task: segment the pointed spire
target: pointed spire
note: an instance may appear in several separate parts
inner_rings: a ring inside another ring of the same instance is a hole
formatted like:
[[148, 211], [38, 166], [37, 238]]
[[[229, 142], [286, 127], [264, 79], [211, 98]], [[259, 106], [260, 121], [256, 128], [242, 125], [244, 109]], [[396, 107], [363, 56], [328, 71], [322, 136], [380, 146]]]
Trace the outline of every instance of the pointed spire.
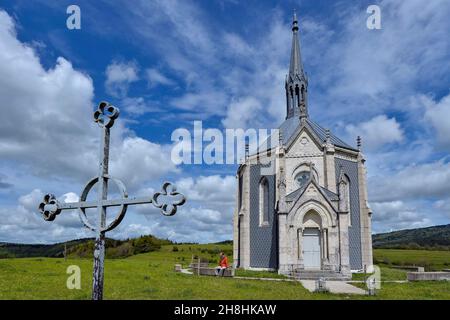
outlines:
[[357, 147], [360, 152], [362, 148], [362, 141], [361, 136], [357, 136]]
[[289, 73], [286, 79], [285, 87], [286, 91], [287, 114], [286, 119], [296, 116], [303, 120], [308, 119], [308, 105], [307, 101], [308, 81], [304, 72], [300, 49], [299, 32], [299, 26], [296, 12], [294, 10], [292, 28], [293, 35], [292, 36], [292, 44], [290, 62]]
[[295, 10], [294, 11], [292, 27], [293, 34], [292, 43], [291, 54], [289, 74], [292, 78], [296, 75], [302, 75], [303, 73], [303, 67], [301, 57], [299, 41], [298, 32], [299, 29], [297, 16]]

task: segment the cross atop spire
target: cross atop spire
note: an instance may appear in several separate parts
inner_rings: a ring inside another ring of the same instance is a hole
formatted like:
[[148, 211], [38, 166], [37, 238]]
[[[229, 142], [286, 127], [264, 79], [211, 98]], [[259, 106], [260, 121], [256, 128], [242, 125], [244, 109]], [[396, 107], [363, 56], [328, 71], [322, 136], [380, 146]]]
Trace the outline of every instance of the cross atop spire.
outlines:
[[308, 81], [303, 69], [300, 48], [298, 19], [295, 10], [294, 10], [292, 26], [292, 32], [293, 32], [289, 72], [286, 81], [285, 88], [286, 86], [287, 108], [287, 118], [290, 118], [294, 116], [300, 116], [300, 118], [308, 118], [307, 101], [307, 87]]
[[298, 31], [298, 27], [297, 23], [298, 23], [296, 12], [296, 9], [294, 9], [293, 18], [293, 29], [295, 24], [296, 26], [297, 24], [297, 29]]

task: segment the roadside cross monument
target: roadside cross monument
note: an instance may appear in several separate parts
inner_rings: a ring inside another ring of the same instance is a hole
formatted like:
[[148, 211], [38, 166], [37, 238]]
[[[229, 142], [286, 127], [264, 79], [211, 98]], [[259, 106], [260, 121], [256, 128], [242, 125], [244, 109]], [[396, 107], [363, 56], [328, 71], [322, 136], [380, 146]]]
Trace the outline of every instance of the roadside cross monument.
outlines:
[[[175, 214], [178, 206], [184, 205], [186, 199], [184, 195], [176, 191], [176, 186], [166, 181], [162, 186], [162, 190], [148, 197], [130, 198], [123, 183], [118, 179], [110, 176], [108, 172], [109, 152], [110, 130], [119, 115], [119, 109], [106, 102], [101, 102], [94, 114], [94, 121], [102, 128], [100, 144], [100, 159], [98, 176], [89, 181], [82, 192], [78, 202], [67, 203], [59, 202], [53, 194], [46, 194], [38, 209], [46, 221], [53, 221], [63, 210], [78, 209], [80, 219], [85, 226], [96, 233], [94, 256], [92, 300], [102, 300], [103, 296], [104, 263], [105, 251], [105, 233], [113, 229], [118, 226], [124, 217], [129, 205], [148, 204], [150, 203], [161, 210], [162, 214], [167, 216], [171, 216]], [[108, 185], [111, 180], [117, 187], [122, 196], [120, 199], [108, 199]], [[86, 210], [89, 208], [97, 208], [98, 215], [96, 223], [92, 223], [87, 219]], [[108, 224], [106, 219], [108, 207], [119, 207], [119, 211], [115, 218]], [[89, 201], [87, 199], [89, 192], [98, 183], [97, 200]]]

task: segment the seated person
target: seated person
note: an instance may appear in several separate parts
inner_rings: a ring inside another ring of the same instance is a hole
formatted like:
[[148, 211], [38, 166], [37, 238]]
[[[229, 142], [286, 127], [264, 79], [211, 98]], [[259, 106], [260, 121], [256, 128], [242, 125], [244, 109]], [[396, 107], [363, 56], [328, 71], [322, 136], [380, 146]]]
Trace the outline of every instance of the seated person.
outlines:
[[223, 275], [225, 271], [228, 267], [228, 260], [224, 252], [220, 252], [220, 255], [219, 266], [215, 268], [215, 275], [218, 276], [223, 276]]

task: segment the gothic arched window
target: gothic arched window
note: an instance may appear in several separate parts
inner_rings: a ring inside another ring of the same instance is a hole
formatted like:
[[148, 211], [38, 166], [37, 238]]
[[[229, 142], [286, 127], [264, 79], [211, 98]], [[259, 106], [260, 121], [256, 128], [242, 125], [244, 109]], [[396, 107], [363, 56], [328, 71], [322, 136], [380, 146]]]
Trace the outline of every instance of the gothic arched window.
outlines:
[[289, 88], [290, 94], [290, 98], [291, 102], [290, 106], [291, 110], [293, 110], [295, 106], [295, 102], [293, 88], [291, 87]]
[[260, 181], [259, 188], [259, 224], [260, 226], [264, 226], [269, 224], [269, 187], [267, 178], [263, 177]]
[[348, 212], [348, 222], [350, 227], [351, 225], [351, 214], [350, 195], [350, 180], [348, 176], [344, 174], [342, 178], [342, 181], [344, 185], [343, 191], [344, 193], [344, 199], [346, 204], [345, 206]]
[[239, 175], [238, 180], [238, 211], [240, 211], [242, 206], [243, 198], [243, 176], [241, 175]]

